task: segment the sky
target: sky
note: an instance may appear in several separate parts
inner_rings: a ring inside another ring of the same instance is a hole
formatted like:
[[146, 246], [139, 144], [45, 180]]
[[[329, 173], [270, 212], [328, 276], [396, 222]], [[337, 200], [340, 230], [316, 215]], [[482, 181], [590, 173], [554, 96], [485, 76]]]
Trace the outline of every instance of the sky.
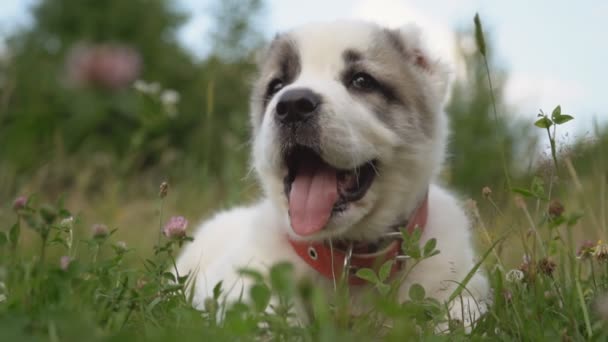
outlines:
[[[517, 115], [533, 120], [540, 108], [549, 113], [559, 103], [562, 107], [562, 112], [574, 115], [576, 119], [562, 127], [571, 138], [591, 136], [594, 119], [605, 124], [608, 120], [608, 2], [587, 0], [576, 2], [570, 0], [502, 1], [462, 0], [313, 0], [302, 1], [287, 0], [266, 0], [263, 31], [269, 38], [274, 34], [308, 22], [333, 20], [344, 18], [359, 18], [373, 21], [395, 28], [412, 21], [422, 27], [426, 40], [432, 51], [443, 59], [454, 64], [454, 68], [458, 73], [458, 63], [453, 54], [454, 30], [470, 29], [473, 24], [472, 18], [477, 11], [480, 15], [486, 32], [490, 35], [498, 65], [509, 72], [505, 96]], [[208, 46], [208, 31], [212, 21], [208, 14], [213, 2], [209, 0], [176, 0], [176, 5], [191, 14], [189, 21], [179, 33], [179, 39], [197, 55], [203, 56]], [[36, 0], [1, 0], [0, 5], [0, 36], [28, 22], [27, 8]]]

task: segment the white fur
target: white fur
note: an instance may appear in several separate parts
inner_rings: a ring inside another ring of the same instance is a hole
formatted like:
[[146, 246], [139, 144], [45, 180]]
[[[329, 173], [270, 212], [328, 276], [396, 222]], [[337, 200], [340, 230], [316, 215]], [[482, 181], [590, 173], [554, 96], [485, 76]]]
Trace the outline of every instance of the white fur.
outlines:
[[[380, 120], [361, 99], [350, 93], [336, 76], [343, 66], [342, 53], [345, 49], [365, 50], [377, 40], [378, 28], [374, 25], [357, 21], [310, 25], [291, 32], [290, 36], [297, 46], [302, 70], [295, 80], [280, 91], [268, 104], [264, 113], [252, 107], [252, 116], [260, 121], [253, 128], [253, 164], [266, 195], [256, 204], [220, 213], [197, 228], [194, 241], [186, 246], [176, 264], [180, 274], [197, 272], [194, 293], [194, 305], [200, 309], [218, 281], [223, 281], [226, 298], [231, 301], [248, 294], [248, 280], [239, 277], [237, 270], [245, 266], [265, 271], [275, 263], [285, 261], [293, 263], [297, 278], [308, 277], [328, 291], [333, 291], [333, 283], [320, 275], [298, 257], [287, 242], [287, 237], [302, 239], [292, 231], [287, 213], [287, 201], [283, 187], [283, 179], [287, 171], [283, 165], [278, 134], [279, 127], [273, 116], [273, 110], [280, 94], [294, 87], [307, 87], [324, 96], [323, 111], [319, 112], [321, 157], [333, 166], [345, 169], [353, 168], [372, 159], [378, 159], [383, 169], [365, 196], [342, 213], [331, 218], [325, 229], [305, 239], [318, 240], [338, 237], [362, 240], [374, 240], [401, 217], [407, 217], [429, 188], [429, 219], [422, 237], [422, 244], [435, 237], [440, 254], [424, 261], [415, 268], [400, 288], [399, 300], [406, 300], [409, 287], [414, 283], [422, 284], [429, 295], [444, 302], [473, 267], [475, 262], [467, 218], [454, 197], [440, 187], [431, 184], [440, 167], [443, 158], [447, 133], [447, 119], [441, 110], [447, 88], [448, 76], [445, 66], [427, 56], [416, 29], [410, 26], [400, 30], [404, 45], [412, 56], [422, 55], [429, 64], [424, 69], [411, 60], [404, 60], [411, 73], [411, 86], [424, 91], [430, 113], [416, 113], [409, 109], [394, 115], [395, 125], [390, 126]], [[468, 284], [462, 300], [452, 304], [451, 316], [470, 323], [470, 317], [478, 318], [484, 309], [476, 304], [488, 295], [487, 279], [477, 272]], [[433, 115], [433, 131], [426, 135], [421, 133], [424, 115]], [[262, 74], [262, 85], [271, 76]], [[374, 70], [380, 73], [391, 70]]]

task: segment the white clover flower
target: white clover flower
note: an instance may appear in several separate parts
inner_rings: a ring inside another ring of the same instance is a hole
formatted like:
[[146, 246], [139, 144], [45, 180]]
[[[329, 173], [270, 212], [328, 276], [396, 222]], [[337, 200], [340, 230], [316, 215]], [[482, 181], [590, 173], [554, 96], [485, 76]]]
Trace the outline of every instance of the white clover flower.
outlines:
[[116, 248], [120, 251], [124, 252], [128, 250], [128, 247], [126, 242], [124, 241], [119, 241], [115, 243]]
[[608, 244], [604, 243], [600, 240], [594, 250], [593, 255], [598, 261], [604, 261], [608, 260]]
[[74, 219], [71, 215], [70, 217], [65, 218], [60, 221], [60, 225], [62, 228], [71, 229], [73, 226]]
[[60, 227], [67, 230], [68, 235], [65, 241], [68, 247], [68, 250], [71, 250], [73, 242], [73, 231], [74, 219], [72, 216], [65, 218], [61, 221], [60, 222]]
[[506, 273], [506, 280], [513, 283], [522, 281], [524, 277], [524, 273], [520, 270], [516, 269], [512, 269]]
[[146, 93], [148, 88], [148, 86], [146, 82], [142, 80], [136, 80], [133, 85], [133, 88], [138, 91], [142, 93]]
[[143, 94], [154, 95], [159, 93], [161, 89], [161, 85], [157, 82], [153, 82], [149, 83], [143, 80], [136, 80], [133, 84], [134, 89]]
[[148, 84], [148, 92], [151, 94], [157, 94], [160, 92], [161, 88], [160, 84], [157, 82], [153, 82]]
[[160, 98], [163, 105], [167, 106], [171, 106], [175, 105], [179, 102], [180, 98], [180, 94], [176, 91], [172, 89], [166, 89], [161, 93], [161, 97]]

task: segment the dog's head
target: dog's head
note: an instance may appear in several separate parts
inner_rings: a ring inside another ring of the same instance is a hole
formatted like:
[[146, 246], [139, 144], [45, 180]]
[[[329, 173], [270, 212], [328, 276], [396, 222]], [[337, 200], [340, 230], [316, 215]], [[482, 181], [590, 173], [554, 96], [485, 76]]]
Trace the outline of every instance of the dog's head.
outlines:
[[376, 238], [389, 227], [405, 220], [424, 195], [431, 179], [438, 170], [442, 161], [446, 135], [446, 119], [442, 109], [448, 81], [448, 73], [445, 66], [428, 54], [421, 43], [418, 28], [411, 26], [396, 30], [386, 29], [370, 23], [355, 21], [346, 21], [306, 26], [277, 36], [261, 57], [259, 76], [252, 92], [251, 113], [253, 128], [253, 162], [266, 194], [284, 214], [286, 227], [292, 236], [314, 240], [334, 237], [364, 240]]

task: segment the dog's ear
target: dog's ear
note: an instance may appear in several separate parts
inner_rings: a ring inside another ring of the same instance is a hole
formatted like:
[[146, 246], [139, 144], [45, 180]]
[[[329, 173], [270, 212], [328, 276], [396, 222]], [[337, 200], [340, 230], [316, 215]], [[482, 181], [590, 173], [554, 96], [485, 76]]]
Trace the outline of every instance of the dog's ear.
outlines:
[[450, 67], [437, 57], [434, 56], [423, 42], [423, 35], [421, 30], [416, 24], [407, 24], [399, 28], [391, 31], [394, 38], [399, 40], [399, 47], [408, 60], [414, 67], [417, 70], [425, 76], [429, 82], [430, 89], [434, 94], [435, 98], [442, 102], [445, 100], [450, 82]]
[[256, 50], [254, 54], [254, 58], [255, 62], [258, 67], [258, 69], [262, 67], [267, 60], [269, 55], [272, 48], [280, 38], [283, 35], [279, 34], [276, 34], [274, 38], [268, 43], [266, 43], [260, 48]]

